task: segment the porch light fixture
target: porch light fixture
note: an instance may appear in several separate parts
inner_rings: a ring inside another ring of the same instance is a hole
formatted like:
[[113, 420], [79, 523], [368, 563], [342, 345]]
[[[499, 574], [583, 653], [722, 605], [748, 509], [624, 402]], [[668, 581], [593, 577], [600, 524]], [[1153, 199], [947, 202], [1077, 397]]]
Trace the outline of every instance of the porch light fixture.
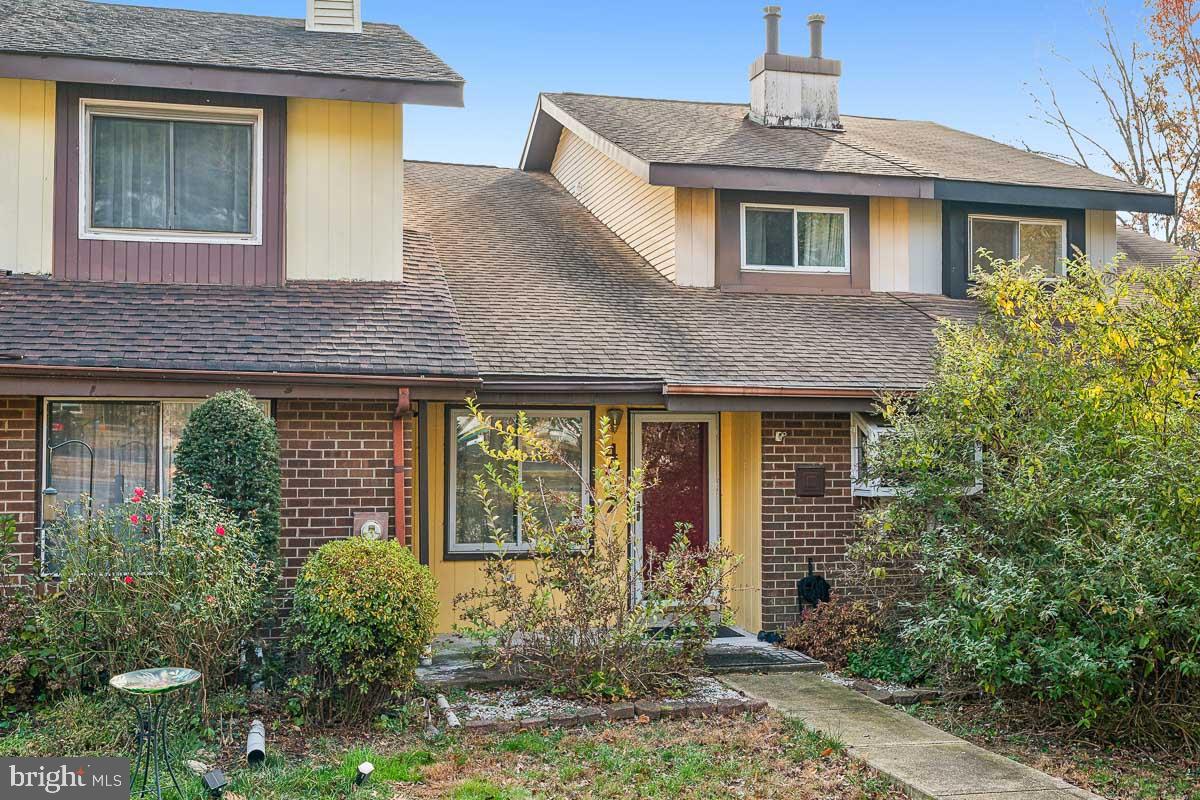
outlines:
[[610, 423], [612, 432], [616, 432], [619, 428], [624, 416], [624, 410], [620, 408], [612, 408], [607, 411], [606, 416]]

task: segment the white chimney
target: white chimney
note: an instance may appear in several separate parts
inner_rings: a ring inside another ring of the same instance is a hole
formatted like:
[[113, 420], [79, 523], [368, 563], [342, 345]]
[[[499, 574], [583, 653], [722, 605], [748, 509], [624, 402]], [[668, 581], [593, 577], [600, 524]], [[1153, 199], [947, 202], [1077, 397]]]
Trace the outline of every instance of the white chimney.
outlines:
[[306, 30], [323, 32], [362, 33], [361, 0], [307, 0]]
[[779, 51], [779, 34], [780, 6], [767, 6], [764, 10], [766, 25], [766, 50], [750, 67], [751, 96], [751, 120], [762, 125], [774, 127], [814, 128], [841, 130], [838, 108], [838, 86], [841, 70], [841, 61], [823, 58], [822, 34], [825, 17], [818, 13], [809, 17], [811, 51], [808, 57], [783, 55]]

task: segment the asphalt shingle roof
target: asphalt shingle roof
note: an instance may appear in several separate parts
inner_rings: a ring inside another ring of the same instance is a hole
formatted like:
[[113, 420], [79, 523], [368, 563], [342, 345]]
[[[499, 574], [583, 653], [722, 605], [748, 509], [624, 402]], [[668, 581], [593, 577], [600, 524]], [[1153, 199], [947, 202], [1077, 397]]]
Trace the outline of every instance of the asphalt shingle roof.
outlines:
[[236, 69], [318, 74], [354, 78], [413, 81], [462, 82], [462, 78], [426, 47], [397, 25], [364, 23], [362, 34], [305, 32], [305, 20], [69, 0], [0, 0], [0, 52], [39, 54]]
[[1196, 253], [1190, 253], [1175, 245], [1128, 227], [1117, 226], [1117, 250], [1126, 255], [1125, 265], [1139, 264], [1152, 267], [1173, 264], [1182, 258], [1195, 257]]
[[54, 366], [364, 375], [474, 377], [476, 370], [428, 235], [406, 230], [404, 283], [308, 281], [289, 281], [285, 287], [144, 284], [68, 281], [41, 276], [0, 276], [0, 351], [5, 357], [0, 364]]
[[681, 288], [666, 280], [547, 174], [501, 168], [412, 162], [406, 164], [406, 223], [432, 234], [471, 349], [483, 375], [644, 379], [699, 385], [883, 389], [920, 387], [931, 375], [932, 331], [939, 315], [973, 317], [974, 302], [882, 294], [848, 297], [727, 293], [717, 289]]
[[638, 158], [651, 163], [806, 170], [821, 172], [940, 179], [1015, 185], [1152, 194], [1158, 193], [1088, 170], [931, 122], [841, 115], [843, 132], [765, 127], [748, 120], [748, 105], [559, 93], [544, 96], [588, 129]]

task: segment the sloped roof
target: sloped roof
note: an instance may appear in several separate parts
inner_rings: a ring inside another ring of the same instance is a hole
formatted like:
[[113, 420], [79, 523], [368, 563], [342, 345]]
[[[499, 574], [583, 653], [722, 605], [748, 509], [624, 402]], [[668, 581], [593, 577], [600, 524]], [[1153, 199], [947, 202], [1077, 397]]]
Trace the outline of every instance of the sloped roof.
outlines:
[[41, 276], [0, 276], [0, 366], [98, 367], [134, 370], [192, 370], [251, 373], [277, 372], [389, 377], [474, 377], [476, 370], [428, 235], [405, 231], [405, 282], [289, 281], [285, 287], [246, 287], [203, 285], [173, 285], [67, 281]]
[[[793, 171], [829, 175], [853, 175], [908, 180], [913, 196], [953, 198], [956, 183], [1107, 193], [1125, 198], [1119, 204], [1164, 203], [1170, 198], [1152, 190], [932, 122], [841, 115], [842, 131], [762, 126], [748, 119], [748, 105], [562, 93], [543, 94], [534, 127], [553, 115], [563, 116], [646, 165], [651, 176], [657, 167], [677, 167]], [[998, 196], [995, 202], [1011, 202], [1011, 198]]]
[[1139, 264], [1152, 267], [1172, 264], [1183, 258], [1191, 257], [1195, 258], [1197, 254], [1183, 249], [1173, 244], [1156, 238], [1150, 235], [1125, 226], [1117, 226], [1117, 250], [1126, 255], [1125, 265]]
[[361, 34], [306, 32], [305, 20], [73, 0], [0, 0], [0, 53], [69, 57], [78, 59], [171, 65], [392, 82], [462, 85], [463, 78], [415, 38], [397, 25], [365, 23]]
[[591, 214], [549, 175], [504, 168], [407, 162], [405, 208], [407, 223], [432, 235], [475, 359], [485, 380], [499, 376], [621, 378], [706, 386], [879, 390], [921, 387], [930, 376], [933, 330], [940, 315], [974, 316], [974, 303], [937, 297], [915, 298], [885, 294], [849, 297], [729, 293], [714, 289], [679, 287], [667, 280]]

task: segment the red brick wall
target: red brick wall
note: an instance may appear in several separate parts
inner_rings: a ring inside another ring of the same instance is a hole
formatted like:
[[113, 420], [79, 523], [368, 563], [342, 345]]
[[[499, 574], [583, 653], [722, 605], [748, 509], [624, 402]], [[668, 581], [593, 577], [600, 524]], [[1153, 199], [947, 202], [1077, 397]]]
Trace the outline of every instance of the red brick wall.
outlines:
[[[813, 558], [815, 571], [829, 579], [833, 592], [852, 590], [843, 578], [844, 554], [856, 528], [857, 504], [851, 494], [850, 481], [851, 430], [849, 413], [767, 412], [762, 414], [763, 526], [762, 536], [763, 626], [770, 630], [782, 629], [799, 618], [795, 581], [806, 575], [808, 558]], [[797, 497], [795, 493], [795, 467], [799, 464], [825, 465], [825, 497]], [[782, 432], [782, 441], [777, 441], [777, 433]]]
[[36, 533], [35, 526], [37, 494], [36, 466], [37, 460], [36, 399], [31, 397], [0, 397], [0, 516], [15, 515], [18, 525], [18, 541], [17, 552], [21, 569], [33, 572]]
[[[386, 511], [389, 516], [389, 537], [397, 534], [393, 491], [393, 450], [392, 427], [395, 402], [377, 401], [330, 401], [282, 400], [277, 403], [276, 413], [281, 455], [282, 499], [280, 550], [283, 561], [283, 587], [292, 588], [299, 569], [311, 552], [328, 541], [349, 536], [355, 511]], [[413, 420], [405, 421], [405, 481], [407, 530], [411, 539]]]

